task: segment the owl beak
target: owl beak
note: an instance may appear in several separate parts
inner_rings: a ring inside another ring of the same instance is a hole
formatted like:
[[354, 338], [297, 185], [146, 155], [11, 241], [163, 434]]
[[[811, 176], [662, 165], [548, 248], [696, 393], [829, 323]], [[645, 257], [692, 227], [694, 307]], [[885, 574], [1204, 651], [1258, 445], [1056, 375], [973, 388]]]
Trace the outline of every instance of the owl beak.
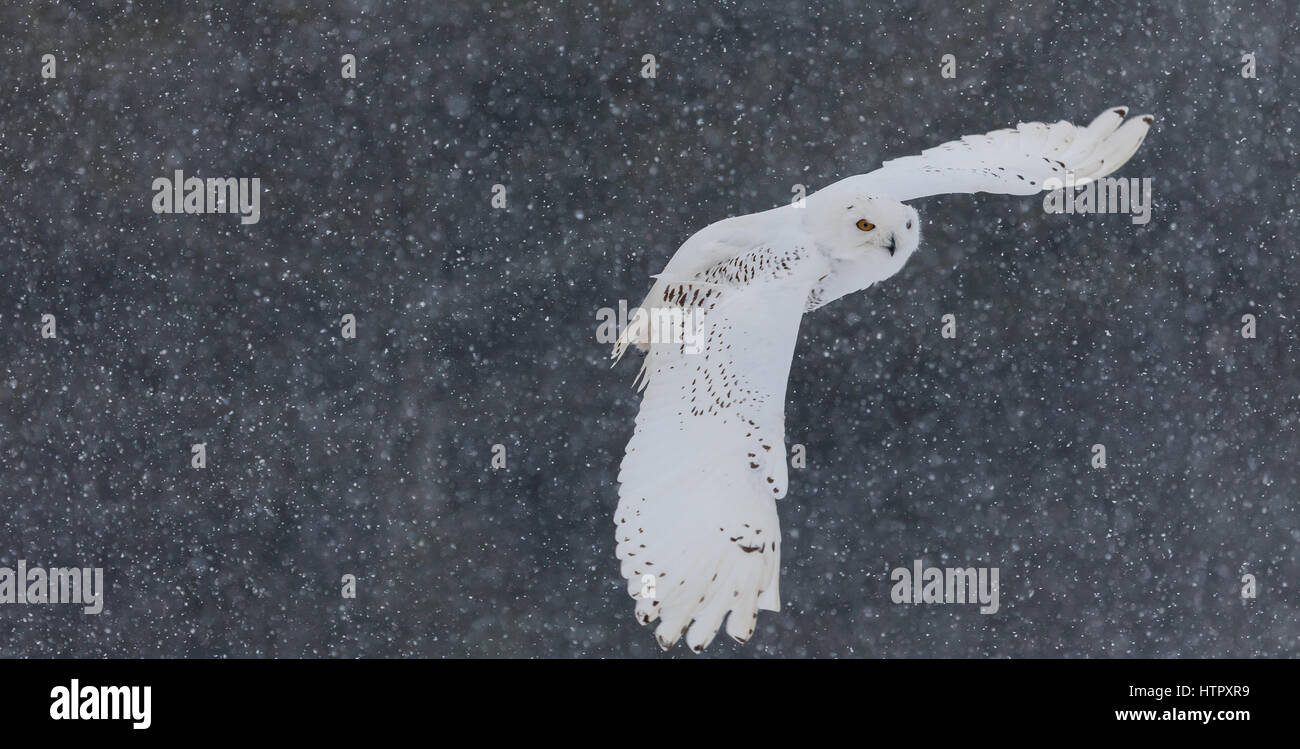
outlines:
[[891, 233], [890, 237], [889, 242], [886, 248], [891, 256], [895, 255], [896, 246], [895, 235]]

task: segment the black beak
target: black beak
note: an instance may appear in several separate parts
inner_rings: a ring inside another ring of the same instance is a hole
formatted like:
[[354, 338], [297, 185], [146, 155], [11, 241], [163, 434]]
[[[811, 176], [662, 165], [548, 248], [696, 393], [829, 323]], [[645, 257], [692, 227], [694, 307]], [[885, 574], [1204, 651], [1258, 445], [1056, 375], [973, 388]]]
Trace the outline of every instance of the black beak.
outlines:
[[887, 250], [892, 257], [895, 253], [896, 247], [895, 235], [891, 233], [889, 242], [887, 246]]

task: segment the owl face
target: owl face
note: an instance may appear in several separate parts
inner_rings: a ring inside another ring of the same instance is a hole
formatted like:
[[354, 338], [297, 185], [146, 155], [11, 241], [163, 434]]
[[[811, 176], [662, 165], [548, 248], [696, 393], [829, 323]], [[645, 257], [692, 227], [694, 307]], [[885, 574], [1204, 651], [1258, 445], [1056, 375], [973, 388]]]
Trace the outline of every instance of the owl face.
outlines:
[[830, 254], [832, 260], [851, 263], [867, 276], [863, 279], [873, 283], [891, 276], [899, 271], [918, 247], [920, 239], [920, 223], [918, 213], [909, 206], [884, 196], [855, 193], [825, 196], [824, 191], [809, 197], [808, 228]]

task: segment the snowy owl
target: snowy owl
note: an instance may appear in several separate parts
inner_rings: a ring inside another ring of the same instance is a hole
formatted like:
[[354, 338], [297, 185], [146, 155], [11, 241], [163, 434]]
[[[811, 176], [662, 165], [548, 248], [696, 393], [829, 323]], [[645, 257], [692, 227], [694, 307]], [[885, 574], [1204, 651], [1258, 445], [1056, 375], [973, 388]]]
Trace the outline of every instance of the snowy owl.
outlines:
[[710, 643], [726, 618], [726, 633], [743, 643], [754, 634], [759, 609], [779, 611], [780, 539], [776, 501], [786, 495], [788, 484], [783, 401], [802, 314], [895, 275], [915, 252], [921, 239], [918, 213], [902, 201], [940, 194], [985, 192], [1027, 196], [1072, 181], [1079, 186], [1115, 171], [1138, 149], [1153, 120], [1149, 115], [1125, 121], [1126, 108], [1110, 108], [1085, 127], [1034, 122], [950, 142], [915, 155], [889, 161], [875, 171], [841, 180], [794, 204], [716, 222], [688, 238], [657, 277], [641, 309], [614, 345], [615, 363], [632, 344], [647, 353], [638, 378], [644, 397], [619, 471], [619, 502], [615, 517], [617, 555], [641, 624], [660, 620], [654, 635], [665, 650], [685, 635], [688, 647], [699, 653]]

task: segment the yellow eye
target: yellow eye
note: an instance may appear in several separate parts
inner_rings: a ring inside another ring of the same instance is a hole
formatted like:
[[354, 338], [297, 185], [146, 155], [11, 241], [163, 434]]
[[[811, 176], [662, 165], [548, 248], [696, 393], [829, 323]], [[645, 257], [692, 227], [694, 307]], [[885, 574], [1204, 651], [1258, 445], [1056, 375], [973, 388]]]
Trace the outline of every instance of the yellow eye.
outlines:
[[857, 228], [863, 231], [870, 231], [874, 229], [875, 225], [869, 222], [865, 219], [859, 219], [856, 224]]

